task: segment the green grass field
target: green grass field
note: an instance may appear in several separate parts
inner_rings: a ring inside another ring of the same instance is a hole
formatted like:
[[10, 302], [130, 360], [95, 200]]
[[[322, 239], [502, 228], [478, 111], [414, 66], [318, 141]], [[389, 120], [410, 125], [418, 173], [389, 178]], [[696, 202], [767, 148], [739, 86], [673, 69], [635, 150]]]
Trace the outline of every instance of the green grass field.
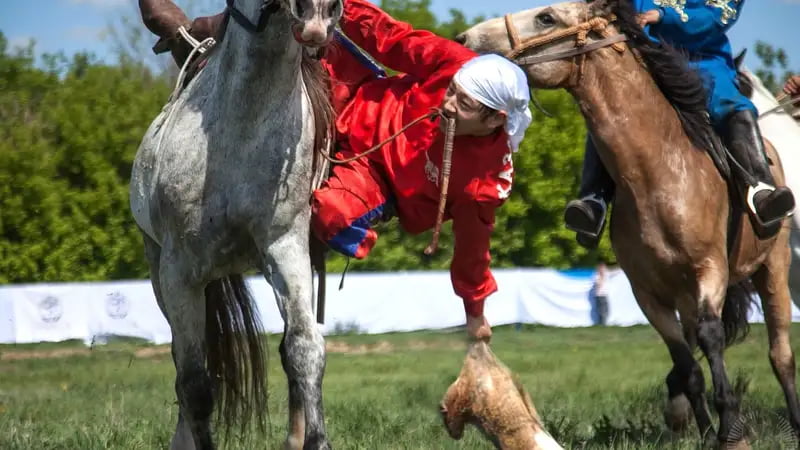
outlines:
[[[150, 346], [127, 339], [89, 349], [78, 343], [0, 346], [0, 449], [166, 449], [175, 424], [177, 411], [173, 389], [174, 371], [167, 347]], [[661, 416], [666, 391], [662, 381], [670, 366], [665, 347], [650, 327], [561, 329], [526, 327], [519, 331], [509, 327], [498, 327], [493, 340], [494, 352], [522, 379], [553, 436], [566, 448], [605, 448], [626, 449], [697, 448], [696, 427], [684, 436], [675, 436], [666, 431]], [[324, 390], [328, 433], [336, 449], [423, 449], [490, 448], [472, 428], [461, 441], [450, 440], [438, 417], [438, 402], [459, 371], [466, 346], [460, 332], [429, 332], [385, 335], [330, 337]], [[774, 449], [796, 445], [785, 431], [785, 403], [768, 364], [765, 327], [756, 324], [747, 340], [726, 352], [729, 375], [747, 388], [742, 401], [744, 415], [753, 430], [753, 448]], [[278, 336], [270, 336], [270, 422], [266, 436], [250, 436], [249, 443], [233, 437], [223, 447], [232, 449], [279, 448], [283, 440], [287, 414], [285, 380], [277, 355]], [[793, 327], [794, 348], [800, 348], [800, 325]]]

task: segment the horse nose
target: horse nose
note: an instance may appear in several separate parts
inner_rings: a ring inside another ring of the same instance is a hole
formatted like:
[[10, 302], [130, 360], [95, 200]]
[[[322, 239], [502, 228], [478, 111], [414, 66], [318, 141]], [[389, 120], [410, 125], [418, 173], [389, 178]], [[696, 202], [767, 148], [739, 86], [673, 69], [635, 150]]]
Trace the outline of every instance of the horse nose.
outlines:
[[301, 36], [302, 41], [309, 43], [317, 44], [321, 44], [325, 43], [328, 38], [328, 28], [320, 24], [313, 24], [309, 23], [304, 26], [302, 31]]
[[462, 45], [465, 45], [467, 40], [467, 37], [465, 32], [463, 32], [459, 34], [454, 38], [454, 41]]

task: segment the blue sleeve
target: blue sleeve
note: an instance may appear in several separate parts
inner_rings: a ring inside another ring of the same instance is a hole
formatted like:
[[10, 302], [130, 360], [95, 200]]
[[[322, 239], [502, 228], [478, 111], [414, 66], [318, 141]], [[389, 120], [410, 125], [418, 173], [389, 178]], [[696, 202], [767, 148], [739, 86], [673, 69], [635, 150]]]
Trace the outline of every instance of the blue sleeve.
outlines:
[[662, 19], [659, 25], [659, 29], [665, 36], [669, 36], [678, 41], [693, 41], [702, 40], [723, 34], [735, 23], [745, 0], [697, 0], [687, 2], [685, 6], [666, 6], [669, 2], [661, 0]]
[[654, 4], [654, 0], [632, 0], [631, 2], [633, 6], [636, 13], [638, 14], [654, 9], [658, 8], [658, 6]]

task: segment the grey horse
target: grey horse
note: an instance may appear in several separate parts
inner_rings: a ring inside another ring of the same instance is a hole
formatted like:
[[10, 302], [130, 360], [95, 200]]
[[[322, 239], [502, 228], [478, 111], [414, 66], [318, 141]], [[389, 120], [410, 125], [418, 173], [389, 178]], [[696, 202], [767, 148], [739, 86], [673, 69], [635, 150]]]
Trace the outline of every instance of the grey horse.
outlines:
[[328, 43], [342, 11], [341, 0], [228, 0], [229, 19], [223, 42], [214, 49], [204, 69], [174, 97], [147, 130], [134, 161], [130, 193], [131, 209], [143, 236], [155, 296], [172, 330], [172, 354], [176, 369], [175, 388], [179, 406], [177, 427], [171, 443], [171, 449], [214, 449], [210, 420], [215, 407], [226, 429], [253, 421], [263, 426], [266, 407], [266, 365], [258, 315], [241, 274], [253, 268], [261, 270], [273, 288], [285, 326], [280, 356], [289, 384], [290, 432], [286, 443], [288, 448], [328, 448], [321, 392], [325, 361], [324, 339], [315, 324], [312, 308], [312, 276], [309, 257], [310, 198], [315, 144], [329, 129], [329, 114], [319, 114], [317, 107], [329, 106], [319, 65], [308, 58], [304, 46], [317, 47]]

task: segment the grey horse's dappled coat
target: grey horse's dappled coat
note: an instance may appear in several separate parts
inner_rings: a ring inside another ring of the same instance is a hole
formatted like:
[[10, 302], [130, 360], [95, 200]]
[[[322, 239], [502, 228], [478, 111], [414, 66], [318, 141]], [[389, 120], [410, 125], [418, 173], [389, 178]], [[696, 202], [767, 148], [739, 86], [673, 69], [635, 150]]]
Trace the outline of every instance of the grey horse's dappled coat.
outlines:
[[[240, 274], [256, 267], [273, 287], [285, 325], [285, 334], [281, 346], [281, 359], [289, 381], [290, 435], [287, 444], [291, 447], [327, 448], [321, 391], [325, 360], [323, 339], [314, 322], [312, 307], [312, 277], [309, 259], [309, 226], [315, 130], [328, 125], [316, 122], [310, 95], [322, 93], [312, 70], [303, 70], [303, 49], [292, 36], [292, 28], [304, 23], [303, 33], [322, 16], [330, 25], [329, 34], [341, 11], [339, 0], [282, 1], [263, 32], [252, 32], [230, 19], [223, 42], [217, 46], [204, 69], [164, 109], [147, 130], [134, 162], [130, 193], [131, 208], [144, 237], [145, 247], [157, 300], [170, 325], [180, 415], [171, 447], [175, 449], [214, 449], [210, 419], [215, 403], [224, 425], [243, 425], [252, 417], [262, 424], [266, 408], [266, 370], [258, 316]], [[261, 1], [235, 0], [236, 7], [250, 20], [259, 17]], [[321, 10], [324, 14], [305, 17]]]

